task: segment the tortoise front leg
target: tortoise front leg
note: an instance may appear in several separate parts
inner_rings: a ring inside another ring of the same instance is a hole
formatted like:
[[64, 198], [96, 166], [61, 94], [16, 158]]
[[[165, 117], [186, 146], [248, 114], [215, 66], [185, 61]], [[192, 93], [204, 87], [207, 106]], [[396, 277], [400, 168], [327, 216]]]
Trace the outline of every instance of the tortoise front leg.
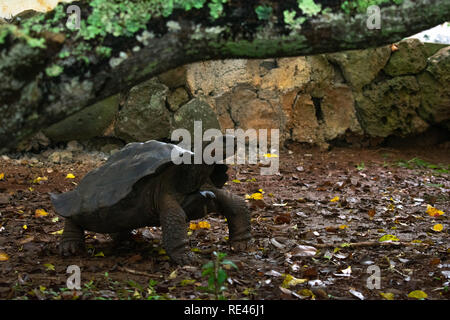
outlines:
[[73, 255], [79, 252], [84, 250], [84, 230], [79, 226], [73, 222], [70, 218], [66, 218], [65, 221], [64, 229], [61, 240], [59, 246], [59, 250], [61, 255], [66, 256]]
[[215, 188], [213, 191], [216, 197], [216, 203], [219, 210], [227, 219], [229, 230], [229, 235], [231, 246], [233, 250], [241, 251], [247, 248], [248, 242], [251, 238], [251, 234], [250, 215], [244, 200], [225, 190]]
[[189, 251], [187, 235], [187, 219], [185, 212], [173, 196], [166, 194], [161, 197], [159, 208], [160, 221], [162, 229], [163, 243], [164, 248], [169, 256], [175, 263], [184, 265], [193, 263], [195, 259], [194, 255]]

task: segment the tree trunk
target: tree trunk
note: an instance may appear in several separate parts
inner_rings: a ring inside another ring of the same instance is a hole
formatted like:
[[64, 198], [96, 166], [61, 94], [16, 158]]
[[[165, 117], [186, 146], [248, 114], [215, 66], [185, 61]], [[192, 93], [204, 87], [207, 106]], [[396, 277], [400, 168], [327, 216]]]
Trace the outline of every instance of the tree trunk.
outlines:
[[[8, 151], [23, 139], [95, 102], [168, 70], [184, 64], [202, 60], [232, 58], [261, 58], [306, 55], [379, 46], [394, 42], [444, 22], [450, 15], [450, 0], [375, 0], [370, 3], [380, 3], [380, 29], [368, 29], [377, 22], [376, 11], [370, 13], [362, 1], [300, 0], [267, 1], [245, 0], [142, 0], [138, 1], [116, 0], [85, 0], [60, 5], [47, 14], [38, 14], [17, 24], [0, 24], [0, 152]], [[81, 11], [80, 28], [75, 27], [77, 8]], [[75, 13], [69, 16], [66, 12], [73, 9]]]

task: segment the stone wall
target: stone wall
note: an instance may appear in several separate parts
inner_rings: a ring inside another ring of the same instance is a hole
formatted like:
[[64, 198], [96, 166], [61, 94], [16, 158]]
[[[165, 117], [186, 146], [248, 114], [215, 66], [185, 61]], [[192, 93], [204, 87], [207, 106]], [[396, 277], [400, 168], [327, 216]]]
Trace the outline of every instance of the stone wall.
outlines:
[[[280, 139], [325, 146], [339, 139], [350, 142], [355, 141], [355, 137], [373, 139], [378, 142], [388, 137], [408, 137], [424, 132], [432, 125], [450, 129], [450, 47], [436, 44], [425, 44], [415, 39], [408, 39], [396, 44], [379, 48], [302, 57], [256, 60], [234, 60], [208, 61], [187, 65], [168, 72], [132, 88], [129, 92], [97, 104], [43, 131], [53, 141], [63, 141], [101, 136], [115, 137], [127, 142], [169, 138], [172, 130], [182, 127], [192, 130], [193, 120], [202, 120], [204, 128], [280, 129]], [[75, 118], [78, 125], [78, 131], [64, 122], [74, 123]]]

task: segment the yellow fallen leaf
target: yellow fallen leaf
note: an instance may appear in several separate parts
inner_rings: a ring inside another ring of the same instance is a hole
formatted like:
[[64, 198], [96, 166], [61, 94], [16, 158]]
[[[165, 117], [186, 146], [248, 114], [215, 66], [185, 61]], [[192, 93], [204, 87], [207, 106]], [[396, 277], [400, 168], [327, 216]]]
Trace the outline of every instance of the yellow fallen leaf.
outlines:
[[27, 228], [27, 225], [23, 225], [22, 229], [23, 228], [25, 230], [27, 230], [28, 226]]
[[46, 216], [50, 213], [47, 212], [43, 209], [36, 209], [35, 214], [35, 216], [36, 218]]
[[94, 255], [97, 257], [104, 257], [105, 256], [103, 252], [101, 251], [96, 254]]
[[426, 293], [420, 290], [417, 290], [410, 292], [408, 295], [409, 298], [424, 299], [426, 299], [428, 297]]
[[34, 188], [30, 187], [28, 188], [30, 192], [33, 192], [34, 190]]
[[340, 224], [339, 229], [343, 230], [349, 227], [348, 226], [348, 225], [343, 224], [345, 225], [341, 225]]
[[45, 264], [42, 265], [47, 268], [45, 269], [48, 271], [55, 271], [55, 268], [53, 264], [49, 263]]
[[61, 235], [63, 233], [64, 229], [59, 230], [54, 232], [51, 232], [52, 235]]
[[4, 173], [0, 173], [0, 180], [4, 180], [5, 176], [5, 174]]
[[237, 183], [241, 183], [241, 181], [237, 179], [233, 179], [232, 182]]
[[75, 177], [76, 176], [71, 173], [70, 173], [66, 175], [66, 178], [69, 179], [74, 179]]
[[308, 281], [308, 279], [299, 279], [289, 274], [285, 274], [285, 277], [282, 284], [281, 283], [281, 287], [286, 288], [300, 284], [302, 284]]
[[339, 201], [340, 197], [339, 199], [339, 196], [338, 196], [334, 197], [334, 198], [329, 201], [331, 202], [335, 202]]
[[192, 221], [189, 226], [190, 231], [191, 230], [195, 230], [199, 228], [198, 227], [196, 223], [192, 223]]
[[431, 216], [434, 217], [436, 217], [444, 214], [444, 212], [442, 211], [437, 209], [430, 205], [427, 205], [427, 208], [426, 213]]
[[379, 237], [379, 242], [390, 241], [399, 241], [399, 240], [396, 236], [388, 234], [386, 235], [385, 235], [380, 238]]
[[441, 232], [443, 229], [443, 225], [441, 224], [435, 224], [432, 229], [437, 232]]
[[0, 252], [0, 261], [5, 261], [9, 260], [9, 258], [8, 254], [7, 254], [4, 252]]
[[159, 248], [158, 254], [161, 255], [166, 255], [167, 253], [165, 249], [161, 248], [160, 250]]
[[259, 192], [255, 193], [251, 194], [253, 195], [247, 195], [246, 194], [245, 199], [262, 200], [263, 198], [263, 194]]
[[37, 184], [41, 182], [42, 181], [46, 181], [49, 179], [45, 176], [43, 177], [38, 177], [32, 181], [32, 183]]
[[379, 292], [380, 296], [387, 300], [394, 300], [394, 294], [389, 292], [387, 293]]
[[177, 276], [177, 270], [173, 270], [175, 271], [171, 272], [168, 278], [171, 280], [175, 279]]
[[267, 158], [276, 158], [279, 156], [276, 154], [267, 153], [267, 154], [262, 155]]
[[207, 229], [211, 227], [210, 223], [206, 221], [201, 221], [198, 223], [198, 227], [201, 228]]

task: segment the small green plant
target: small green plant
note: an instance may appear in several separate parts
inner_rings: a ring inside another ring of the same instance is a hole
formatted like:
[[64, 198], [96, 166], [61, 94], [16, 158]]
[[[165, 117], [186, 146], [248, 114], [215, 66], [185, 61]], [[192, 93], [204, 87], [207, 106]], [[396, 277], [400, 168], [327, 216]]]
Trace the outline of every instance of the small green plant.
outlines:
[[270, 17], [272, 13], [272, 7], [260, 5], [255, 8], [255, 11], [257, 15], [259, 20], [269, 20]]
[[356, 169], [360, 171], [365, 169], [365, 164], [366, 163], [362, 162], [356, 165]]
[[228, 277], [226, 272], [223, 267], [229, 266], [238, 269], [237, 267], [231, 260], [225, 259], [226, 253], [217, 252], [213, 252], [214, 259], [202, 266], [202, 276], [208, 276], [208, 287], [199, 287], [202, 289], [214, 295], [216, 300], [225, 300], [223, 293], [226, 289], [225, 283]]

